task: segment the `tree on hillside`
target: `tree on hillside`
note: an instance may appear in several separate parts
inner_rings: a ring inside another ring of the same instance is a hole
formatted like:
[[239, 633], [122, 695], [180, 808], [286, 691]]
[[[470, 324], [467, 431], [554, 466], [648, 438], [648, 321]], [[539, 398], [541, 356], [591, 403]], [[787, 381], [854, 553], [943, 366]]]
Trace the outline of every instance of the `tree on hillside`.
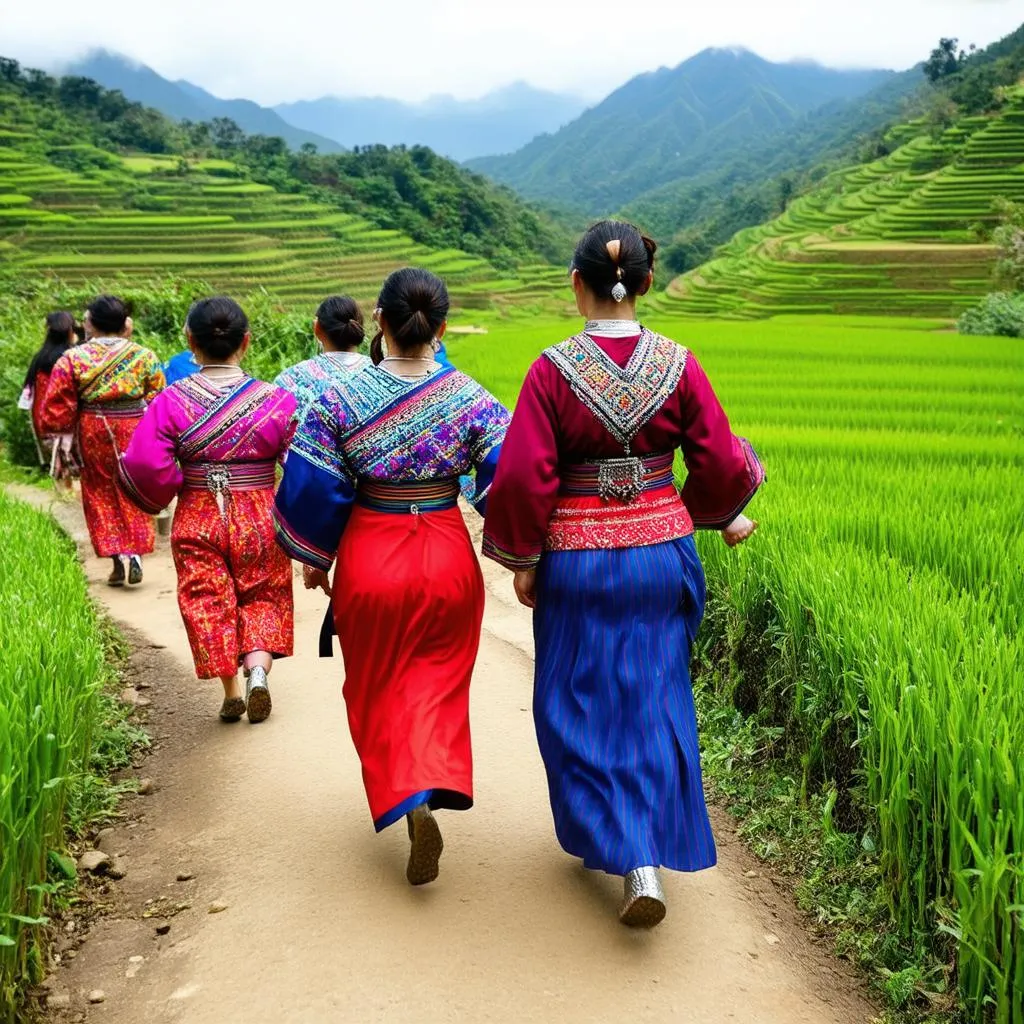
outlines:
[[934, 84], [957, 73], [961, 70], [968, 59], [969, 55], [974, 53], [977, 48], [973, 45], [969, 48], [969, 52], [959, 48], [959, 40], [955, 38], [942, 38], [939, 43], [923, 66], [924, 73], [930, 82]]
[[993, 240], [999, 249], [999, 258], [996, 269], [997, 279], [1000, 285], [1018, 292], [1024, 292], [1024, 204], [1010, 202], [1004, 199], [996, 201], [996, 209], [1001, 219], [1000, 226], [993, 232]]
[[210, 123], [210, 131], [214, 144], [218, 149], [229, 152], [237, 151], [241, 146], [245, 138], [245, 134], [238, 124], [230, 118], [222, 117], [216, 117]]

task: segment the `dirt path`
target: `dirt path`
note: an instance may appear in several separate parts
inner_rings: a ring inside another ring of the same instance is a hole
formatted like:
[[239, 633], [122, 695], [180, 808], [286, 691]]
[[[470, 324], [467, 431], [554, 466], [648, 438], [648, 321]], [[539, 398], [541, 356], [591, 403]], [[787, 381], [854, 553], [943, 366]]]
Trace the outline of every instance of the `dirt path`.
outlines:
[[[340, 700], [341, 661], [318, 662], [315, 645], [324, 600], [298, 589], [297, 656], [272, 674], [275, 715], [260, 727], [219, 725], [217, 688], [194, 681], [175, 601], [173, 571], [165, 544], [146, 566], [146, 582], [138, 592], [112, 591], [100, 584], [108, 568], [90, 557], [85, 566], [96, 595], [137, 639], [134, 667], [150, 681], [150, 726], [159, 746], [142, 773], [155, 778], [156, 793], [130, 800], [129, 821], [105, 839], [105, 849], [126, 855], [127, 877], [114, 885], [113, 914], [97, 924], [76, 957], [52, 976], [51, 991], [70, 994], [72, 1007], [54, 1018], [132, 1024], [151, 1022], [278, 1024], [285, 1022], [481, 1022], [557, 1021], [561, 1024], [644, 1022], [864, 1024], [874, 1013], [850, 973], [810, 942], [787, 901], [756, 869], [719, 821], [721, 865], [698, 876], [668, 875], [669, 918], [654, 934], [632, 933], [615, 922], [620, 882], [586, 872], [559, 850], [554, 838], [530, 711], [531, 665], [528, 615], [508, 600], [509, 581], [488, 565], [488, 609], [473, 698], [477, 808], [466, 814], [442, 814], [446, 846], [439, 883], [414, 891], [404, 881], [405, 828], [374, 836]], [[163, 905], [188, 904], [161, 938], [143, 912], [163, 896]], [[58, 517], [81, 536], [78, 510], [62, 505]], [[86, 995], [103, 989], [105, 1002], [89, 1007]], [[214, 900], [228, 904], [222, 913], [207, 913]], [[194, 872], [194, 881], [176, 882], [178, 872]]]

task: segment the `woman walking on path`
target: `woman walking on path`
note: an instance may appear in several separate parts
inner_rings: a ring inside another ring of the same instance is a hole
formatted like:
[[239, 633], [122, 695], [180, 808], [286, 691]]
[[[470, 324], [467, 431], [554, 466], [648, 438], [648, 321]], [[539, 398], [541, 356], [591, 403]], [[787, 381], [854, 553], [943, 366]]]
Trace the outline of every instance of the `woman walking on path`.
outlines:
[[[54, 473], [55, 469], [54, 451], [58, 444], [58, 437], [47, 431], [42, 418], [44, 403], [48, 389], [50, 377], [56, 363], [65, 352], [77, 343], [74, 318], [69, 312], [59, 311], [48, 315], [46, 319], [46, 334], [43, 344], [33, 357], [26, 375], [20, 407], [30, 412], [30, 419], [40, 464]], [[67, 445], [63, 450], [68, 450], [71, 445]]]
[[[276, 468], [288, 447], [296, 402], [286, 391], [248, 376], [239, 365], [250, 343], [248, 320], [240, 307], [230, 298], [216, 297], [198, 301], [190, 312], [186, 328], [189, 345], [202, 369], [171, 386], [155, 400], [136, 432], [121, 464], [121, 487], [139, 507], [152, 514], [166, 507], [181, 492], [172, 525], [171, 547], [178, 578], [178, 602], [200, 680], [220, 678], [225, 692], [220, 718], [234, 723], [247, 713], [250, 723], [264, 722], [272, 710], [267, 678], [274, 658], [292, 654], [293, 608], [291, 563], [275, 544], [272, 513]], [[243, 698], [238, 677], [238, 666], [243, 665], [247, 682]]]
[[275, 383], [295, 396], [298, 404], [296, 418], [301, 422], [309, 408], [327, 386], [333, 382], [342, 382], [371, 364], [370, 358], [357, 351], [365, 338], [363, 316], [356, 302], [351, 297], [338, 295], [327, 298], [319, 305], [314, 322], [314, 331], [320, 350], [318, 355], [285, 370], [276, 378]]
[[162, 390], [165, 380], [156, 354], [131, 340], [133, 325], [124, 301], [106, 294], [94, 300], [85, 315], [86, 342], [67, 351], [54, 365], [40, 419], [44, 431], [59, 434], [76, 431], [82, 458], [81, 484], [84, 513], [96, 555], [113, 559], [113, 569], [107, 583], [122, 587], [127, 580], [132, 585], [143, 582], [141, 555], [151, 553], [155, 542], [152, 518], [138, 509], [122, 494], [117, 484], [117, 465], [148, 404]]
[[376, 313], [380, 329], [372, 347], [375, 365], [326, 390], [302, 420], [290, 451], [276, 505], [279, 541], [292, 557], [306, 564], [306, 585], [327, 587], [327, 572], [337, 558], [332, 607], [345, 664], [344, 698], [376, 831], [407, 817], [411, 846], [407, 877], [414, 886], [435, 880], [443, 842], [431, 809], [468, 809], [472, 804], [472, 762], [469, 721], [469, 687], [479, 643], [484, 601], [483, 578], [457, 502], [460, 475], [476, 470], [476, 507], [482, 513], [509, 417], [504, 407], [470, 377], [434, 361], [435, 347], [445, 331], [450, 300], [442, 280], [422, 269], [395, 271], [383, 284]]
[[[735, 436], [705, 374], [691, 353], [637, 323], [634, 304], [652, 285], [655, 245], [630, 224], [607, 221], [595, 225], [579, 242], [572, 265], [573, 290], [586, 324], [582, 332], [547, 351], [532, 365], [520, 394], [490, 498], [483, 553], [514, 571], [519, 601], [533, 609], [536, 650], [534, 713], [559, 842], [589, 868], [625, 876], [624, 924], [651, 927], [666, 914], [658, 867], [690, 871], [711, 867], [717, 859], [703, 795], [694, 709], [688, 670], [690, 648], [703, 614], [706, 585], [692, 536], [695, 527], [721, 529], [730, 546], [748, 538], [757, 525], [739, 514], [763, 481], [763, 470], [748, 443]], [[681, 497], [673, 483], [673, 456], [680, 447], [689, 473]]]

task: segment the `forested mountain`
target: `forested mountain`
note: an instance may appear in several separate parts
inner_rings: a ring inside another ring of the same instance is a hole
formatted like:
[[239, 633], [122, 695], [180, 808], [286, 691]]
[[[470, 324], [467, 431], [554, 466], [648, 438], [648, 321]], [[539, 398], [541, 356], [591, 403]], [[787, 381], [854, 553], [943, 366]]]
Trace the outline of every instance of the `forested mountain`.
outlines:
[[[78, 173], [119, 165], [121, 155], [148, 154], [177, 158], [186, 172], [191, 162], [225, 159], [247, 180], [286, 193], [302, 193], [343, 213], [359, 215], [380, 228], [401, 231], [430, 248], [460, 250], [486, 259], [502, 269], [549, 258], [561, 262], [570, 244], [564, 230], [509, 191], [422, 147], [376, 147], [334, 154], [291, 152], [280, 137], [246, 134], [229, 118], [217, 118], [210, 122], [179, 122], [79, 76], [54, 79], [39, 70], [22, 69], [16, 61], [0, 57], [0, 81], [6, 103], [19, 106], [21, 123], [32, 125], [33, 146], [49, 161]], [[160, 199], [139, 182], [123, 200], [138, 209], [164, 210]], [[24, 141], [7, 142], [22, 149]]]
[[676, 67], [637, 76], [557, 133], [537, 138], [515, 154], [470, 161], [470, 166], [514, 187], [520, 194], [597, 214], [619, 209], [641, 194], [684, 177], [705, 174], [731, 163], [736, 149], [775, 136], [813, 110], [830, 103], [862, 96], [892, 77], [894, 72], [874, 70], [834, 70], [809, 62], [774, 64], [744, 49], [711, 49], [700, 53]]
[[291, 124], [326, 135], [346, 146], [421, 144], [456, 160], [515, 150], [542, 133], [553, 132], [571, 121], [583, 111], [585, 103], [575, 96], [539, 90], [521, 81], [472, 100], [457, 100], [449, 96], [436, 96], [416, 105], [386, 98], [330, 97], [279, 105], [274, 109]]
[[108, 89], [120, 91], [128, 99], [153, 108], [174, 119], [196, 122], [210, 121], [216, 118], [230, 118], [246, 133], [281, 137], [295, 150], [305, 144], [315, 144], [320, 152], [337, 152], [342, 148], [335, 140], [295, 126], [284, 119], [275, 111], [245, 99], [223, 100], [184, 80], [171, 82], [146, 65], [109, 51], [95, 50], [79, 60], [61, 69], [64, 75], [88, 78]]

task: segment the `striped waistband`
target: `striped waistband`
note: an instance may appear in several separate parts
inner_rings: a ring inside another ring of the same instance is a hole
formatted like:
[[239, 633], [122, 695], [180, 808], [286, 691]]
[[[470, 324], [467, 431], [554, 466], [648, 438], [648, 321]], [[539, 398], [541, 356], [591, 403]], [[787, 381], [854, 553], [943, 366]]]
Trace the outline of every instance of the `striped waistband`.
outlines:
[[460, 489], [458, 479], [440, 479], [410, 482], [386, 482], [361, 479], [356, 496], [356, 502], [363, 507], [376, 511], [395, 514], [418, 514], [426, 512], [441, 511], [456, 507]]
[[136, 418], [142, 415], [146, 409], [146, 404], [141, 398], [108, 402], [82, 402], [80, 408], [82, 412], [113, 418]]
[[191, 489], [205, 489], [214, 494], [221, 494], [227, 491], [259, 490], [274, 487], [276, 475], [276, 463], [272, 460], [245, 462], [185, 462], [182, 467], [185, 487]]
[[598, 460], [560, 467], [561, 480], [560, 495], [578, 497], [598, 496], [605, 500], [616, 499], [623, 502], [631, 502], [641, 494], [671, 485], [674, 481], [673, 467], [674, 457], [673, 452], [641, 457], [628, 457]]

